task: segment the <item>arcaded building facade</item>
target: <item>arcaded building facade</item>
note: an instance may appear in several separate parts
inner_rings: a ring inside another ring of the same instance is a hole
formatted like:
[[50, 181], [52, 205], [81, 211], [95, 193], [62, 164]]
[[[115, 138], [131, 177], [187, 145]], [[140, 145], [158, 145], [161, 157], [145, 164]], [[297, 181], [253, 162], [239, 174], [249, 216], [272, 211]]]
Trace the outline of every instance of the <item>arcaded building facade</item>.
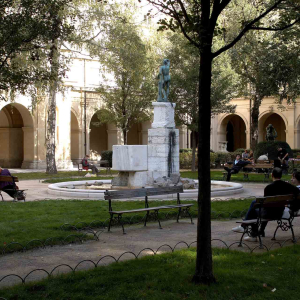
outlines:
[[[95, 91], [102, 79], [97, 61], [83, 57], [77, 57], [73, 62], [65, 82], [66, 90], [64, 94], [58, 94], [56, 112], [57, 116], [56, 131], [56, 161], [59, 168], [68, 169], [81, 160], [86, 153], [99, 160], [103, 150], [112, 150], [112, 145], [123, 144], [122, 133], [114, 124], [100, 124], [97, 115], [97, 111], [104, 107], [100, 94]], [[45, 169], [45, 142], [47, 107], [43, 100], [32, 109], [30, 98], [23, 96], [17, 96], [14, 103], [0, 101], [0, 167]], [[237, 105], [236, 112], [232, 114], [221, 114], [212, 118], [211, 137], [211, 148], [215, 151], [233, 151], [239, 148], [250, 148], [250, 99], [232, 99], [232, 103]], [[264, 99], [260, 108], [259, 123], [259, 141], [265, 140], [266, 128], [268, 124], [272, 123], [278, 134], [277, 140], [286, 141], [293, 148], [300, 148], [300, 98], [295, 104], [279, 108], [272, 97]], [[151, 126], [151, 120], [138, 124], [133, 124], [128, 134], [128, 144], [135, 145], [147, 144], [148, 138], [148, 130]], [[185, 128], [180, 127], [180, 148], [191, 148], [190, 133]]]
[[[63, 94], [58, 94], [56, 112], [57, 116], [56, 131], [56, 160], [58, 168], [68, 169], [81, 160], [86, 153], [99, 160], [102, 150], [112, 150], [112, 145], [123, 144], [122, 133], [114, 124], [104, 124], [100, 125], [97, 116], [97, 111], [104, 107], [100, 94], [95, 91], [102, 79], [98, 62], [78, 56], [73, 62], [65, 82], [66, 90]], [[46, 156], [45, 145], [47, 106], [44, 101], [39, 102], [33, 110], [31, 106], [31, 102], [29, 98], [24, 96], [17, 96], [14, 103], [0, 101], [0, 167], [46, 169], [45, 160]], [[148, 138], [148, 130], [151, 126], [151, 120], [138, 124], [133, 124], [128, 134], [128, 144], [137, 145], [147, 144]], [[188, 144], [188, 135], [185, 129], [180, 127], [180, 148], [186, 148]]]
[[[221, 114], [213, 118], [212, 118], [211, 141], [211, 148], [215, 151], [225, 150], [229, 151], [233, 151], [239, 148], [250, 148], [250, 100], [248, 99], [239, 98], [232, 100], [232, 104], [237, 104], [236, 110], [234, 114]], [[300, 148], [300, 99], [297, 99], [296, 103], [289, 105], [285, 103], [279, 107], [274, 98], [270, 97], [264, 99], [260, 107], [258, 141], [265, 141], [266, 131], [267, 124], [272, 124], [276, 129], [278, 136], [276, 140], [281, 141], [286, 141], [292, 149]]]

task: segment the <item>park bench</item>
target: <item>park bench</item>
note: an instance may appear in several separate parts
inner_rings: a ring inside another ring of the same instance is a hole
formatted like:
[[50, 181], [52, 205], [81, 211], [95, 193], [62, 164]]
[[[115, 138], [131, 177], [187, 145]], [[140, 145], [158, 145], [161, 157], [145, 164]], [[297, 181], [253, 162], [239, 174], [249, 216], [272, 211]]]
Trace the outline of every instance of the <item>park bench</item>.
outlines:
[[250, 171], [254, 171], [256, 173], [251, 173], [252, 175], [255, 174], [260, 174], [259, 171], [262, 170], [264, 175], [264, 177], [263, 181], [267, 180], [267, 182], [270, 178], [270, 174], [271, 174], [274, 167], [275, 166], [271, 163], [269, 162], [258, 162], [253, 165], [251, 164], [247, 165], [242, 169], [244, 170], [243, 175], [243, 180], [249, 180], [249, 173]]
[[[191, 220], [191, 224], [193, 224], [192, 217], [188, 209], [194, 204], [181, 204], [180, 199], [179, 193], [183, 193], [183, 186], [172, 186], [174, 187], [152, 188], [146, 188], [126, 190], [120, 190], [114, 191], [106, 190], [104, 194], [104, 198], [109, 201], [109, 209], [110, 219], [108, 229], [109, 232], [110, 230], [114, 216], [117, 215], [116, 219], [117, 219], [118, 224], [121, 224], [124, 235], [125, 233], [124, 226], [122, 220], [122, 215], [129, 213], [135, 213], [146, 212], [144, 226], [146, 226], [147, 222], [150, 212], [153, 212], [155, 218], [158, 222], [160, 230], [162, 229], [158, 214], [159, 210], [166, 209], [178, 209], [177, 222], [179, 222], [180, 215], [188, 215]], [[145, 208], [138, 209], [126, 210], [121, 211], [113, 210], [112, 205], [112, 200], [127, 199], [135, 198], [137, 197], [144, 197], [145, 203]], [[177, 204], [171, 205], [165, 205], [161, 206], [149, 207], [148, 197], [152, 196], [167, 195], [169, 194], [177, 194]]]
[[79, 174], [83, 172], [84, 171], [88, 171], [88, 167], [83, 167], [82, 163], [78, 163], [78, 172]]
[[[245, 230], [240, 240], [239, 246], [242, 246], [242, 240], [245, 234], [251, 235], [251, 225], [256, 224], [259, 229], [262, 222], [266, 222], [275, 221], [277, 222], [277, 226], [274, 232], [272, 240], [276, 240], [276, 234], [279, 228], [283, 231], [288, 231], [290, 228], [292, 235], [292, 240], [295, 244], [296, 240], [293, 228], [293, 222], [294, 218], [300, 216], [300, 213], [298, 216], [298, 210], [293, 210], [293, 203], [300, 201], [300, 196], [288, 195], [277, 195], [279, 196], [262, 197], [258, 197], [254, 206], [255, 209], [258, 209], [258, 215], [256, 219], [240, 221], [236, 222], [239, 223], [245, 228]], [[281, 217], [277, 219], [266, 219], [262, 218], [262, 214], [261, 213], [263, 208], [285, 208], [289, 206], [289, 214], [283, 213]], [[259, 239], [260, 248], [262, 248], [262, 244], [261, 237], [264, 237], [263, 233], [259, 231], [258, 237]]]
[[[24, 192], [26, 190], [21, 190], [17, 189], [16, 182], [19, 182], [18, 178], [13, 176], [1, 176], [0, 174], [0, 182], [12, 182], [13, 184], [9, 190], [14, 192], [14, 201], [17, 201], [18, 199], [18, 197], [23, 196], [24, 198], [24, 203], [25, 201], [26, 194], [25, 196]], [[4, 200], [4, 199], [0, 188], [0, 193], [2, 200], [3, 202]]]
[[[263, 181], [265, 182], [265, 180], [269, 180], [271, 174], [274, 167], [272, 161], [256, 161], [258, 162], [253, 165], [254, 164], [249, 164], [243, 167], [243, 173], [242, 171], [243, 176], [243, 180], [249, 180], [249, 174], [252, 170], [253, 171], [255, 172], [250, 174], [253, 175], [259, 174], [259, 171], [263, 170], [264, 177]], [[226, 172], [222, 172], [223, 176], [223, 180], [226, 180], [227, 176], [227, 170]], [[233, 163], [227, 163], [223, 165], [225, 166], [229, 166]]]

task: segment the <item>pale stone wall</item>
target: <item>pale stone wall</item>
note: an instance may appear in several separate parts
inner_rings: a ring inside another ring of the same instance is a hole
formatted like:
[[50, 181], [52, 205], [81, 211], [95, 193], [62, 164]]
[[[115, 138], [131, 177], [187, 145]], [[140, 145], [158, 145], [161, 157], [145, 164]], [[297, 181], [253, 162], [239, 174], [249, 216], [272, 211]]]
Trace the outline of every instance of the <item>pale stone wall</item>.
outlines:
[[[258, 141], [265, 141], [266, 129], [267, 125], [271, 123], [275, 128], [278, 134], [277, 140], [285, 141], [289, 144], [291, 148], [300, 148], [300, 98], [296, 101], [295, 105], [288, 105], [284, 102], [281, 108], [275, 102], [275, 98], [269, 97], [263, 100], [260, 107]], [[245, 145], [247, 149], [250, 148], [250, 100], [241, 98], [237, 99], [234, 99], [230, 102], [237, 105], [235, 114], [221, 114], [212, 118], [211, 143], [211, 148], [215, 151], [219, 151], [220, 147], [223, 142], [228, 142], [228, 122], [232, 122], [234, 130], [235, 148], [240, 148], [241, 145]]]

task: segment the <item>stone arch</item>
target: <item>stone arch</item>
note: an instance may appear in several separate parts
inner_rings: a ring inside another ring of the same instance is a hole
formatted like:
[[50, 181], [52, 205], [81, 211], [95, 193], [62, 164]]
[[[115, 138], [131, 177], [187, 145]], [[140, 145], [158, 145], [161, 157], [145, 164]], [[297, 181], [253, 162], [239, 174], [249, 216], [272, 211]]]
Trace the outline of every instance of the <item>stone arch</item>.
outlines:
[[288, 123], [286, 119], [281, 113], [277, 112], [270, 111], [266, 111], [259, 116], [258, 130], [259, 132], [258, 140], [259, 142], [264, 141], [266, 141], [266, 128], [268, 124], [272, 124], [276, 130], [278, 135], [277, 139], [275, 140], [280, 141], [286, 141], [286, 130]]
[[[130, 145], [147, 145], [148, 143], [148, 129], [152, 128], [151, 127], [151, 123], [153, 123], [149, 120], [145, 121], [136, 123], [132, 123], [128, 132], [127, 137], [127, 144]], [[143, 116], [146, 118], [146, 115]]]
[[226, 115], [220, 120], [219, 124], [219, 128], [218, 132], [219, 136], [219, 142], [220, 144], [227, 143], [226, 148], [227, 151], [234, 151], [239, 148], [246, 148], [246, 130], [247, 122], [245, 118], [241, 115], [239, 114], [228, 114], [230, 115]]
[[99, 159], [102, 151], [108, 150], [108, 124], [100, 124], [100, 120], [98, 119], [97, 112], [91, 117], [89, 125], [90, 132], [89, 134], [90, 154], [94, 155], [94, 153], [98, 160]]
[[81, 159], [80, 156], [80, 145], [81, 147], [80, 138], [80, 130], [79, 123], [78, 119], [73, 110], [71, 110], [70, 129], [70, 146], [71, 160], [75, 162], [77, 162]]
[[26, 107], [18, 103], [4, 105], [0, 111], [0, 166], [11, 168], [19, 168], [27, 162], [32, 162], [34, 159], [34, 124], [32, 116]]

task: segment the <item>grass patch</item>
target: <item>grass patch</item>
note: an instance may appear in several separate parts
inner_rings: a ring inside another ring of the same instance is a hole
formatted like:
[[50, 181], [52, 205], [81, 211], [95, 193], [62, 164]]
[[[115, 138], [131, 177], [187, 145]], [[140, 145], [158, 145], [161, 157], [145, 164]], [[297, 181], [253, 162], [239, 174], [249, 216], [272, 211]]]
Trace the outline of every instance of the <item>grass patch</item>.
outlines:
[[[111, 264], [105, 267], [101, 267], [88, 271], [81, 271], [44, 280], [39, 282], [2, 289], [0, 295], [8, 299], [22, 299], [26, 300], [43, 299], [57, 299], [61, 300], [74, 299], [94, 299], [108, 300], [115, 299], [128, 299], [132, 300], [145, 299], [153, 300], [160, 299], [172, 300], [191, 299], [230, 300], [228, 299], [244, 300], [289, 299], [298, 299], [300, 291], [299, 281], [300, 277], [300, 246], [296, 245], [261, 254], [251, 254], [221, 249], [214, 249], [213, 256], [214, 273], [218, 283], [209, 286], [195, 285], [191, 281], [195, 268], [196, 253], [194, 249], [176, 251], [172, 253], [144, 257], [140, 259]], [[270, 291], [276, 287], [276, 292]]]
[[[109, 217], [107, 201], [101, 201], [59, 200], [47, 200], [49, 201], [27, 202], [23, 203], [1, 202], [0, 217], [0, 252], [6, 243], [18, 242], [24, 245], [34, 239], [46, 240], [51, 237], [62, 239], [74, 232], [61, 230], [60, 226], [66, 223], [74, 225], [79, 222], [84, 222], [88, 224], [96, 220], [100, 222], [105, 222]], [[212, 218], [216, 217], [218, 212], [226, 212], [241, 211], [248, 208], [251, 200], [232, 200], [228, 201], [218, 201], [212, 202]], [[113, 208], [117, 210], [124, 210], [144, 207], [144, 201], [113, 201]], [[129, 219], [134, 223], [142, 220], [144, 213], [140, 214], [124, 214], [124, 220]], [[150, 207], [155, 206], [175, 203], [175, 201], [149, 201]], [[194, 203], [192, 210], [194, 216], [196, 215], [197, 205], [197, 201], [189, 200], [188, 203]], [[162, 210], [160, 217], [163, 220], [167, 210]], [[177, 211], [173, 210], [174, 218]], [[223, 216], [228, 218], [227, 213]]]
[[[241, 172], [237, 174], [233, 174], [231, 177], [231, 181], [236, 182], [259, 182], [263, 183], [264, 178], [264, 174], [249, 173], [249, 181], [247, 181], [243, 180], [243, 172]], [[181, 173], [181, 177], [194, 179], [198, 179], [198, 172], [187, 171], [183, 171], [179, 173]], [[211, 171], [211, 180], [215, 180], [222, 181], [223, 179], [223, 171]], [[291, 179], [291, 175], [282, 175], [282, 180], [286, 181]], [[271, 183], [271, 174], [269, 182], [265, 181], [265, 183]]]
[[[84, 180], [87, 172], [83, 172], [79, 173], [78, 171], [58, 171], [57, 174], [48, 174], [44, 172], [40, 172], [22, 173], [12, 173], [12, 175], [18, 177], [20, 181], [21, 180], [30, 180], [49, 179], [56, 179], [65, 178], [63, 179], [77, 178], [79, 177]], [[107, 176], [106, 171], [107, 170], [100, 170], [99, 174], [102, 176]], [[111, 171], [113, 175], [119, 173], [116, 171]]]
[[109, 180], [113, 178], [113, 177], [106, 176], [104, 175], [105, 176], [89, 177], [85, 177], [75, 178], [77, 177], [69, 178], [63, 178], [47, 179], [42, 181], [42, 183], [56, 183], [68, 181], [82, 181], [99, 180]]
[[[61, 182], [71, 180], [83, 180], [87, 179], [83, 176], [87, 173], [85, 172], [79, 174], [78, 171], [60, 171], [56, 174], [47, 174], [44, 172], [20, 173], [12, 174], [20, 179], [18, 180], [35, 180], [44, 179], [46, 183], [50, 183]], [[260, 174], [250, 173], [249, 178], [249, 182], [263, 182], [264, 174]], [[187, 171], [183, 171], [179, 173], [181, 173], [181, 177], [194, 179], [198, 179], [198, 172]], [[223, 180], [223, 176], [222, 171], [218, 171], [212, 170], [211, 173], [211, 180]], [[243, 175], [241, 171], [240, 173], [231, 175], [231, 181], [243, 182]], [[90, 179], [111, 179], [111, 177], [107, 175], [105, 170], [100, 170], [100, 177], [93, 177]], [[283, 175], [282, 180], [290, 180], [291, 175]], [[119, 173], [116, 171], [111, 171], [113, 175]]]

